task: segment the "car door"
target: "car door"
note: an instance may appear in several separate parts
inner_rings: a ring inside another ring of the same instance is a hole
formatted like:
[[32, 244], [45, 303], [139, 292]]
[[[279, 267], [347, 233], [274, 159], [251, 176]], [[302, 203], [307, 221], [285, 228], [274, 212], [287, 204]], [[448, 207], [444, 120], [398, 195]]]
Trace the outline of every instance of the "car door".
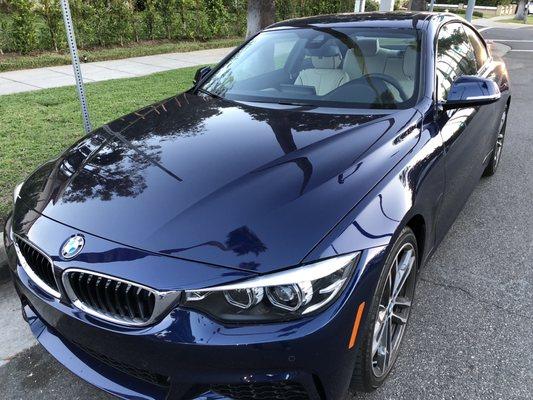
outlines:
[[[491, 155], [500, 125], [504, 101], [500, 101], [484, 106], [482, 111], [486, 118], [486, 123], [481, 131], [480, 144], [484, 149], [485, 156], [483, 162]], [[497, 81], [498, 72], [495, 68], [498, 64], [491, 62], [490, 58], [485, 44], [480, 35], [467, 25], [463, 25], [471, 45], [473, 49], [477, 67], [477, 73], [479, 76]]]
[[[437, 240], [442, 239], [466, 201], [479, 179], [483, 171], [483, 164], [487, 148], [487, 121], [491, 120], [490, 106], [471, 107], [445, 111], [439, 111], [436, 120], [437, 128], [441, 134], [445, 150], [445, 168], [446, 184], [437, 229]], [[461, 23], [453, 22], [445, 25], [440, 29], [437, 40], [436, 63], [436, 93], [438, 102], [445, 101], [453, 82], [459, 77], [465, 75], [478, 75], [478, 65], [472, 45]]]

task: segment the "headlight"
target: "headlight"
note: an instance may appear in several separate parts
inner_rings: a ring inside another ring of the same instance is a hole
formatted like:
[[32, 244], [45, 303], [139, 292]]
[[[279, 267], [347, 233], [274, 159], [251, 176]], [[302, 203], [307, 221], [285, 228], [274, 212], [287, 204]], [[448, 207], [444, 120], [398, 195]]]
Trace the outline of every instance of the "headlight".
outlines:
[[19, 195], [21, 188], [23, 184], [23, 182], [20, 182], [15, 188], [13, 194], [13, 205], [14, 205], [19, 197]]
[[337, 298], [346, 285], [354, 269], [360, 253], [352, 253], [284, 271], [259, 277], [233, 284], [197, 290], [186, 291], [182, 301], [182, 306], [195, 309], [209, 314], [220, 320], [235, 322], [258, 322], [290, 320], [320, 311]]

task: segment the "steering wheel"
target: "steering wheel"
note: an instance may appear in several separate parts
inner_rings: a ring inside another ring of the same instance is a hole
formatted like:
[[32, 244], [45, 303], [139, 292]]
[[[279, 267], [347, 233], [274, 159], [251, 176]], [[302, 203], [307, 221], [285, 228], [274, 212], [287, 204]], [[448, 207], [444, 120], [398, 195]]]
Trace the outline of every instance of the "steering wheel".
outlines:
[[395, 88], [398, 92], [403, 102], [409, 99], [409, 98], [405, 92], [399, 81], [395, 78], [391, 76], [381, 73], [370, 73], [363, 76], [358, 80], [366, 80], [371, 81], [372, 79], [376, 79], [382, 82], [388, 83]]

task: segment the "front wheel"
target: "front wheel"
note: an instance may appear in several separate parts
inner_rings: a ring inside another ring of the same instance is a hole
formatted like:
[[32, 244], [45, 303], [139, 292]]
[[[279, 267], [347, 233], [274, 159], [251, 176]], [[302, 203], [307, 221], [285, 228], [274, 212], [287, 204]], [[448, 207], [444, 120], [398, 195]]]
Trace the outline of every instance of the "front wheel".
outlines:
[[411, 228], [404, 228], [391, 250], [387, 258], [372, 300], [365, 328], [361, 332], [361, 340], [356, 349], [357, 353], [355, 366], [351, 384], [351, 390], [368, 392], [377, 389], [385, 380], [395, 363], [406, 328], [414, 295], [417, 275], [418, 263], [417, 240]]

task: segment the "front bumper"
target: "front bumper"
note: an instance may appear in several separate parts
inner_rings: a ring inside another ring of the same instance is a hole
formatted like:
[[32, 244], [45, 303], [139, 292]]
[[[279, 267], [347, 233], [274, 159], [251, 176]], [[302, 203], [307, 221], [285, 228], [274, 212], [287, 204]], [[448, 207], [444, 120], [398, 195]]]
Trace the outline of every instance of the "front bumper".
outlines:
[[352, 284], [335, 304], [318, 315], [291, 322], [253, 325], [224, 325], [202, 314], [189, 310], [177, 308], [156, 325], [143, 328], [125, 328], [92, 318], [62, 299], [53, 298], [34, 284], [16, 260], [12, 246], [7, 238], [7, 248], [13, 280], [23, 306], [23, 312], [35, 336], [46, 349], [67, 368], [88, 382], [116, 396], [128, 399], [183, 399], [258, 398], [271, 399], [276, 396], [289, 399], [341, 399], [348, 388], [354, 364], [355, 348], [348, 348], [357, 307], [363, 301], [368, 302], [383, 260], [384, 248], [363, 251]]

